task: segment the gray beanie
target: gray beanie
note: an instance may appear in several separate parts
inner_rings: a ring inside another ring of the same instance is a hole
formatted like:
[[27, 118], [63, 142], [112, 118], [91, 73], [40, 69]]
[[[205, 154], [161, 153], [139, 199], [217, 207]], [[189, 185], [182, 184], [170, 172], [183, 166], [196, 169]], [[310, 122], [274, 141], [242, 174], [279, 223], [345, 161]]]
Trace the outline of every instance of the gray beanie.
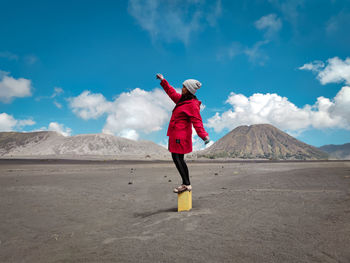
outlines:
[[189, 92], [193, 94], [194, 96], [196, 92], [202, 85], [198, 80], [193, 79], [188, 79], [184, 81], [183, 84]]

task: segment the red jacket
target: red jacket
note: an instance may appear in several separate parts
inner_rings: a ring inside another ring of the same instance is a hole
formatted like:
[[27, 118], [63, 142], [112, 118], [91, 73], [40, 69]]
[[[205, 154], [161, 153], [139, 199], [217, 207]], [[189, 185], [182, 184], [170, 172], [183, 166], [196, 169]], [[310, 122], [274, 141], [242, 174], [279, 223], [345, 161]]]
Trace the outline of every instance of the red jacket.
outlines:
[[181, 99], [181, 94], [177, 93], [173, 87], [164, 79], [163, 79], [160, 84], [168, 95], [174, 102], [176, 105], [173, 110], [168, 129], [167, 134], [169, 137], [169, 141], [168, 148], [170, 152], [184, 154], [192, 152], [192, 123], [198, 135], [204, 140], [204, 139], [208, 134], [203, 127], [202, 119], [200, 113], [200, 108], [201, 102], [196, 99], [187, 100], [177, 103]]

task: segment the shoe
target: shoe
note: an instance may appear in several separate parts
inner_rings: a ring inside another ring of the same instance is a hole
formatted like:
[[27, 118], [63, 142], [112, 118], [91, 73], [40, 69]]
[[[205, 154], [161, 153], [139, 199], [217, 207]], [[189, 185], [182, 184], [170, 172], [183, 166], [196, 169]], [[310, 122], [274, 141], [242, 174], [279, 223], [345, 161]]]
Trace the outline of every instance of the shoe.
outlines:
[[187, 189], [187, 191], [191, 191], [192, 190], [192, 186], [190, 185], [185, 185]]
[[192, 190], [192, 186], [190, 185], [184, 185], [182, 184], [181, 186], [177, 187], [173, 190], [175, 194], [176, 193], [181, 193], [185, 191], [190, 191]]

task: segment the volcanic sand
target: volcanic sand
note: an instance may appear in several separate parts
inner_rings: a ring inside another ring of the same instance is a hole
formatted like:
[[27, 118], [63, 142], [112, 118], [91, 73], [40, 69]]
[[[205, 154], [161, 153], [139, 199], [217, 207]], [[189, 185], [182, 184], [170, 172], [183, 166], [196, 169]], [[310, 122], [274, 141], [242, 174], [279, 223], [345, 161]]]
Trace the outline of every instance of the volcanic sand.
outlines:
[[180, 183], [180, 177], [171, 162], [119, 162], [103, 161], [89, 162], [31, 160], [23, 161], [12, 160], [8, 161], [0, 160], [0, 262], [218, 262], [350, 262], [350, 162], [234, 162], [230, 163], [188, 162], [193, 188], [193, 209], [188, 212], [177, 213], [177, 196], [171, 190]]

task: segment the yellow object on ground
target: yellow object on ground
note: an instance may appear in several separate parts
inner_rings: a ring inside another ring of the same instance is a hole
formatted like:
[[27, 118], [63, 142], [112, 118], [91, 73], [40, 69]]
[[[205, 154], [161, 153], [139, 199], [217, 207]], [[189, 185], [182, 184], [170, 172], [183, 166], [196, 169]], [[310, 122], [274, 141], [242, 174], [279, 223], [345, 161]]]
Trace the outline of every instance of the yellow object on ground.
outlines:
[[192, 191], [185, 191], [183, 192], [178, 194], [178, 212], [184, 211], [188, 211], [192, 209]]

